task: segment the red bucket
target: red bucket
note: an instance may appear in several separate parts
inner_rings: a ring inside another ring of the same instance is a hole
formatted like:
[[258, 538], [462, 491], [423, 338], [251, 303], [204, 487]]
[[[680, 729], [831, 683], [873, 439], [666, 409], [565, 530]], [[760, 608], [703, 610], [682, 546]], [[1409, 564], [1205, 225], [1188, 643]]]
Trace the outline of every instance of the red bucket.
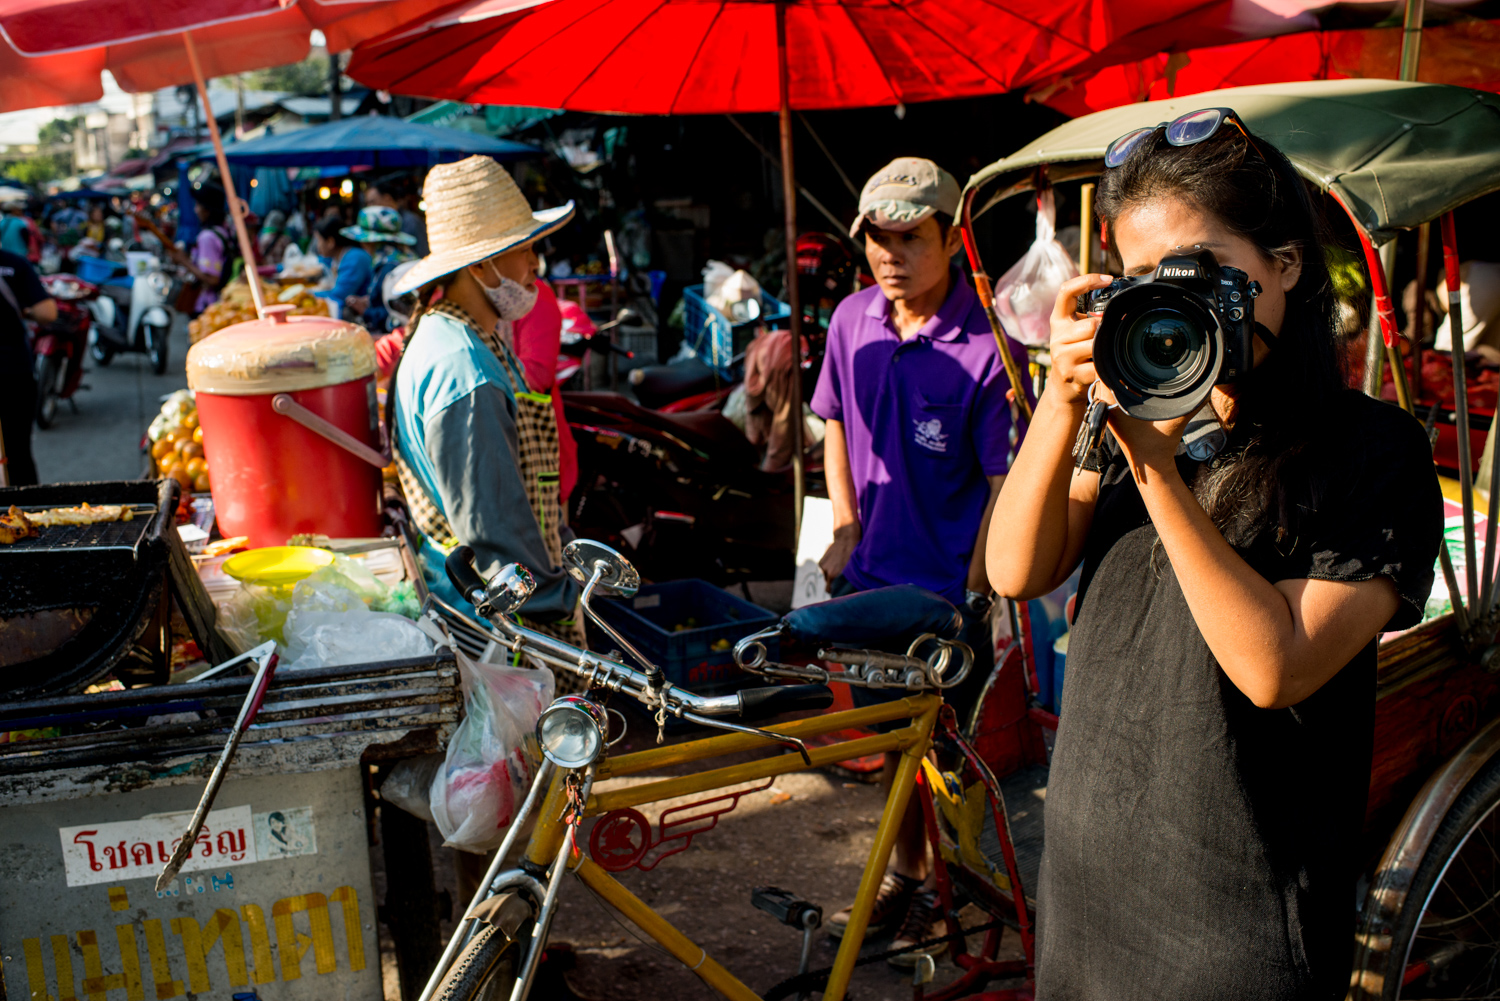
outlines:
[[285, 315], [291, 307], [270, 307], [267, 318], [227, 327], [194, 345], [187, 360], [188, 384], [195, 390], [218, 525], [223, 536], [248, 536], [251, 547], [282, 545], [295, 533], [320, 533], [334, 538], [379, 536], [381, 469], [276, 408], [272, 401], [282, 395], [372, 450], [380, 448], [375, 385], [376, 358], [371, 338], [362, 327], [322, 317]]

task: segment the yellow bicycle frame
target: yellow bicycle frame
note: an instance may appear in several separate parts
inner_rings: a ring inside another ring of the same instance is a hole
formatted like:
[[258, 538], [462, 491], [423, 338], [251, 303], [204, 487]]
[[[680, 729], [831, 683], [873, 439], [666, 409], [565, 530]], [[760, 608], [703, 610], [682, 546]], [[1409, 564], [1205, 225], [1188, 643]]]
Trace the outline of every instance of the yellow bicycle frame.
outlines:
[[[925, 693], [874, 706], [800, 720], [767, 728], [776, 733], [805, 738], [907, 718], [909, 726], [887, 733], [849, 740], [809, 750], [810, 766], [799, 755], [785, 754], [589, 795], [585, 817], [779, 775], [798, 772], [876, 753], [900, 750], [902, 756], [857, 893], [851, 916], [823, 995], [824, 1001], [843, 1001], [863, 941], [878, 889], [922, 762], [931, 744], [931, 737], [942, 699]], [[735, 1001], [760, 1001], [760, 997], [579, 849], [568, 864], [589, 888], [640, 928], [720, 994]], [[598, 763], [596, 781], [692, 763], [765, 747], [768, 741], [751, 735], [733, 734], [637, 752]], [[525, 853], [528, 863], [550, 867], [565, 840], [566, 772], [559, 772], [548, 790]]]

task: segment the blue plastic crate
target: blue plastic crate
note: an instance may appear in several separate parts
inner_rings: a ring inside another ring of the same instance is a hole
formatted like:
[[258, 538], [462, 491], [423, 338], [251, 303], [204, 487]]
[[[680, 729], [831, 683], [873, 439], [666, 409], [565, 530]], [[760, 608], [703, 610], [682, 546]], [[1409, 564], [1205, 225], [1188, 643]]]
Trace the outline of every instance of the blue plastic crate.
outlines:
[[124, 274], [125, 268], [123, 264], [97, 257], [85, 256], [75, 258], [78, 276], [85, 281], [95, 284], [102, 283], [118, 274]]
[[[775, 624], [779, 616], [731, 594], [701, 579], [687, 579], [643, 586], [632, 599], [595, 601], [595, 611], [662, 668], [670, 682], [696, 692], [735, 688], [745, 677], [734, 663], [732, 649], [737, 640]], [[767, 645], [770, 658], [780, 655], [777, 643]], [[601, 636], [599, 649], [608, 649], [609, 639]]]
[[722, 378], [732, 381], [736, 376], [740, 357], [754, 337], [758, 326], [783, 323], [790, 319], [790, 306], [763, 292], [761, 296], [761, 315], [754, 320], [736, 324], [706, 301], [701, 284], [684, 288], [684, 341], [704, 363], [715, 370]]

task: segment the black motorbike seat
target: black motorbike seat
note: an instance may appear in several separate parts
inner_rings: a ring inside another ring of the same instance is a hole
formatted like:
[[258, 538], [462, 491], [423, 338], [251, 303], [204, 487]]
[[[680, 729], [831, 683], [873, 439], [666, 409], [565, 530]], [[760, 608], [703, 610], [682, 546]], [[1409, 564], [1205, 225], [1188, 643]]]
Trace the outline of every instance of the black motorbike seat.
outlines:
[[958, 639], [963, 627], [963, 616], [953, 605], [939, 595], [914, 585], [896, 585], [857, 593], [796, 609], [782, 618], [783, 629], [791, 638], [810, 644], [819, 642], [870, 647], [883, 646], [894, 640], [907, 643], [926, 632], [948, 640]]
[[631, 420], [671, 435], [688, 447], [701, 451], [723, 461], [742, 464], [753, 470], [758, 467], [759, 453], [741, 431], [717, 411], [694, 411], [679, 413], [665, 413], [640, 407], [621, 394], [602, 392], [571, 392], [564, 395], [564, 402], [579, 411], [589, 411], [592, 415], [588, 419], [570, 412], [569, 422], [583, 421], [588, 424], [598, 420], [608, 426], [617, 426], [624, 420]]
[[635, 369], [630, 373], [629, 380], [634, 391], [644, 407], [655, 407], [717, 388], [721, 384], [714, 371], [698, 359], [691, 358], [669, 364], [648, 366]]

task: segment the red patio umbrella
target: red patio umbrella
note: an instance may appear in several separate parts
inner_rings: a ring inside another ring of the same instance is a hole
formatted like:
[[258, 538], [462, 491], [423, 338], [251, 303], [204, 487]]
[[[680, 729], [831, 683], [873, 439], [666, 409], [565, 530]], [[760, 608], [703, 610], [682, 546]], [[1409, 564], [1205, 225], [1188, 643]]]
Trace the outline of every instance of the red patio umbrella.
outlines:
[[[222, 178], [230, 176], [220, 136], [204, 84], [205, 78], [300, 61], [309, 53], [311, 31], [322, 30], [332, 53], [441, 7], [437, 0], [150, 0], [3, 0], [0, 4], [0, 111], [93, 101], [102, 97], [101, 71], [108, 69], [126, 91], [141, 92], [191, 81], [197, 85]], [[226, 183], [231, 213], [241, 251], [247, 263], [255, 258], [244, 220], [245, 207]], [[264, 306], [254, 268], [245, 269], [258, 313]]]
[[[1029, 96], [1073, 117], [1120, 105], [1248, 85], [1318, 79], [1397, 78], [1400, 65], [1404, 31], [1400, 26], [1302, 32], [1230, 43], [1166, 51], [1093, 70], [1078, 70], [1034, 87]], [[1428, 27], [1422, 31], [1421, 80], [1500, 92], [1500, 21], [1475, 19]]]
[[[880, 106], [999, 93], [1067, 70], [1122, 36], [1158, 25], [1201, 6], [1202, 0], [1162, 0], [1149, 4], [1117, 0], [683, 0], [555, 0], [535, 5], [506, 0], [482, 0], [455, 5], [436, 17], [357, 46], [348, 73], [367, 86], [408, 94], [480, 103], [638, 114], [779, 112], [787, 262], [795, 262], [796, 202], [790, 111]], [[801, 420], [793, 420], [794, 506], [799, 526], [803, 484]], [[801, 310], [795, 282], [788, 278], [792, 339], [799, 345]], [[997, 347], [1015, 386], [1023, 385], [1009, 351], [997, 342]], [[792, 413], [801, 415], [800, 381], [793, 379]]]

